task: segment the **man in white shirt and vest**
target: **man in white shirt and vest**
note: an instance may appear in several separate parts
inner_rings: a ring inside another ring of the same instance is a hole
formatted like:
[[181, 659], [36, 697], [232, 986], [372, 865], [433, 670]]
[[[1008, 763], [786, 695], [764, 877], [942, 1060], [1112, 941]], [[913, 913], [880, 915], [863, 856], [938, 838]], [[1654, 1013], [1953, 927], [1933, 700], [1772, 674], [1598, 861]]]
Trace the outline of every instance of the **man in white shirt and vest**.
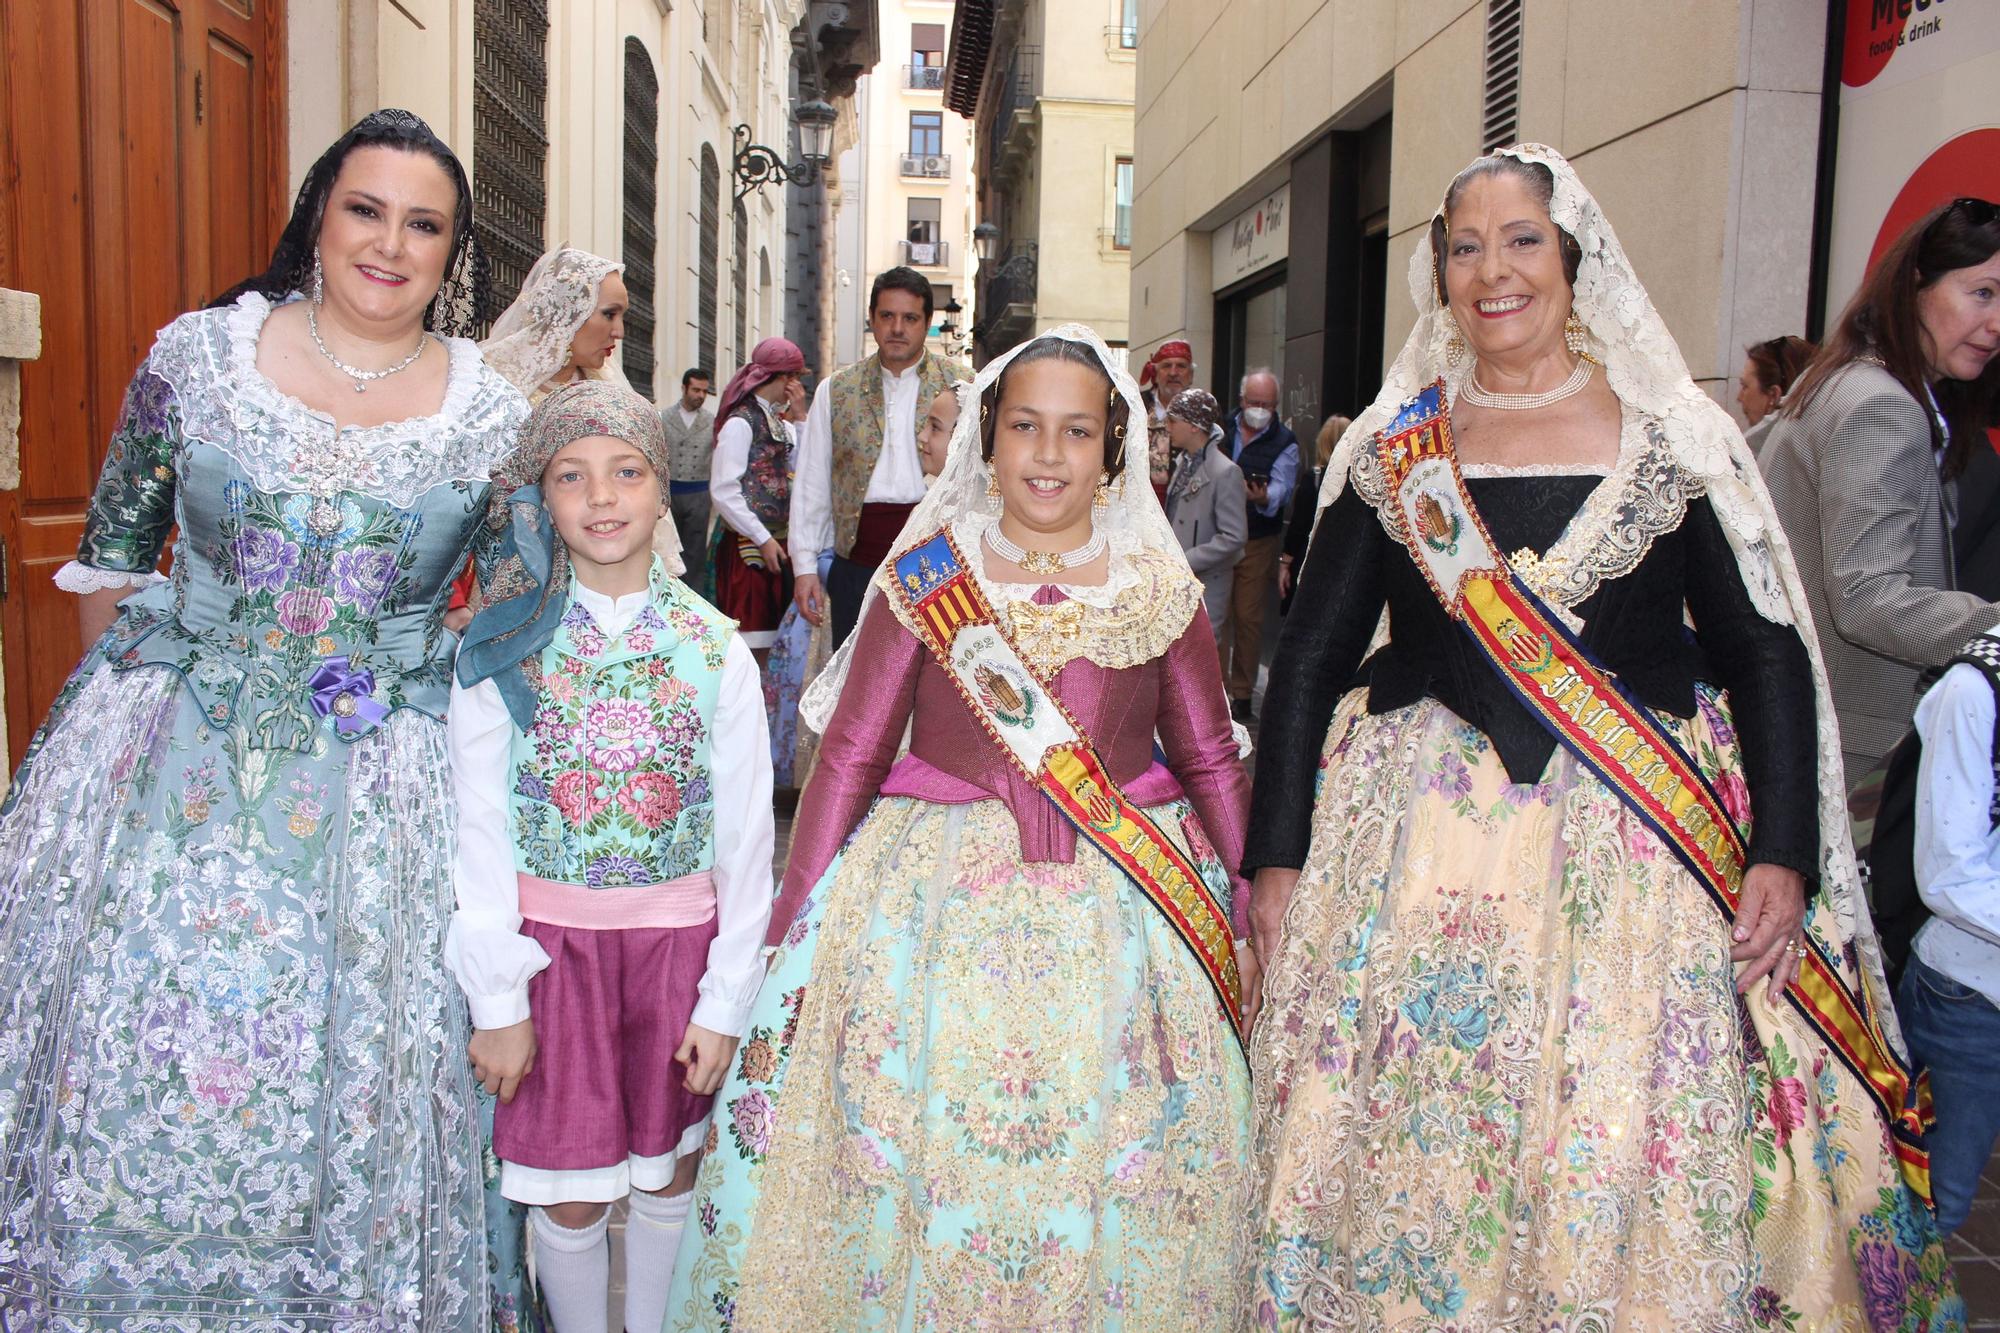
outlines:
[[795, 576], [794, 599], [802, 615], [817, 626], [830, 610], [835, 648], [852, 632], [867, 585], [926, 488], [916, 442], [916, 422], [923, 409], [942, 389], [969, 377], [964, 367], [927, 352], [925, 342], [935, 307], [929, 281], [913, 269], [899, 266], [877, 276], [870, 291], [869, 324], [877, 352], [824, 380], [817, 389], [796, 452], [790, 514], [790, 549]]

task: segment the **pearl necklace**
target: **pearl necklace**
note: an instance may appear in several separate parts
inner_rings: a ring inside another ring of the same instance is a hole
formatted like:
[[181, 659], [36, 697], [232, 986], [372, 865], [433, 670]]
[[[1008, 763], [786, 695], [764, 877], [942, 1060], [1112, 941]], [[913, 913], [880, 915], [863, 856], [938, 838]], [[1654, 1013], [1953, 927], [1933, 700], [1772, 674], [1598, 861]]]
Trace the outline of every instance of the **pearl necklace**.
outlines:
[[1468, 377], [1460, 395], [1464, 401], [1478, 407], [1510, 411], [1534, 410], [1561, 402], [1580, 393], [1590, 380], [1593, 370], [1592, 361], [1581, 357], [1568, 378], [1554, 389], [1536, 394], [1497, 393], [1485, 390], [1477, 383], [1476, 372]]
[[1026, 572], [1040, 576], [1052, 576], [1094, 560], [1105, 548], [1105, 538], [1094, 526], [1090, 539], [1080, 547], [1064, 552], [1030, 551], [1005, 537], [996, 524], [985, 535], [985, 542], [996, 555], [1017, 565]]
[[314, 303], [306, 302], [309, 333], [320, 354], [338, 370], [353, 379], [355, 393], [364, 393], [369, 382], [385, 378], [407, 368], [416, 362], [426, 348], [426, 335], [421, 333], [415, 350], [401, 361], [389, 367], [377, 370], [367, 370], [348, 365], [333, 355], [318, 330]]

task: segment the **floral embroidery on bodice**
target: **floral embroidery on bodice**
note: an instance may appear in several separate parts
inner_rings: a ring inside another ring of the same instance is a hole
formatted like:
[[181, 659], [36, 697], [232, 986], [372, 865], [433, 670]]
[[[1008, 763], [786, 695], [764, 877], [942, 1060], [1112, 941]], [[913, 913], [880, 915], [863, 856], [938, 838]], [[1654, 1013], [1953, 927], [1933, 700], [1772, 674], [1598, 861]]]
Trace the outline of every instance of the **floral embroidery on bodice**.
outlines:
[[450, 645], [439, 624], [443, 600], [475, 537], [493, 463], [510, 448], [527, 405], [463, 340], [448, 340], [451, 362], [443, 405], [437, 415], [351, 430], [281, 393], [255, 366], [256, 340], [272, 306], [248, 295], [233, 307], [186, 314], [164, 329], [128, 394], [78, 557], [96, 570], [151, 570], [170, 527], [178, 527], [171, 579], [130, 597], [105, 649], [118, 668], [165, 664], [178, 672], [212, 723], [240, 728], [248, 748], [309, 749], [323, 733], [343, 742], [360, 739], [397, 708], [412, 707], [441, 718], [448, 693]]
[[790, 426], [759, 400], [754, 400], [736, 411], [751, 429], [752, 440], [742, 483], [745, 501], [756, 516], [774, 535], [782, 539], [787, 530], [793, 466], [793, 438]]
[[572, 599], [555, 636], [534, 667], [538, 704], [533, 726], [515, 736], [511, 763], [510, 810], [518, 870], [538, 878], [601, 889], [655, 884], [709, 869], [713, 863], [714, 814], [710, 756], [711, 730], [732, 623], [671, 582], [656, 583], [653, 599], [618, 636], [607, 636], [584, 606]]

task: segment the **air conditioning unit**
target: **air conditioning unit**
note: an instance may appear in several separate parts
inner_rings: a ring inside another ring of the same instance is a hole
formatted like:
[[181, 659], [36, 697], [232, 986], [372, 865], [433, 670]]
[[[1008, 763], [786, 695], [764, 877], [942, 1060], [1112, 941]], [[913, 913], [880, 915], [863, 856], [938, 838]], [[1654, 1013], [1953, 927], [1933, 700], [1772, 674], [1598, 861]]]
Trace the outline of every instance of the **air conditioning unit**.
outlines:
[[928, 156], [923, 159], [923, 174], [927, 176], [945, 176], [949, 174], [948, 158], [941, 156]]

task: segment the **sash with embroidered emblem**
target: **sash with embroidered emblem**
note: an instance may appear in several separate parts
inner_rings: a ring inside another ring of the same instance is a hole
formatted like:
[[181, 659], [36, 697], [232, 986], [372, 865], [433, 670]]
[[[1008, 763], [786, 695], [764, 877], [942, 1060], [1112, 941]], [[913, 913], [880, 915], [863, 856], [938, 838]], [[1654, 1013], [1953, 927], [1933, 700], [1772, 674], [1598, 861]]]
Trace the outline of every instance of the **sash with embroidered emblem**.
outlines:
[[[1629, 695], [1508, 563], [1489, 535], [1463, 482], [1452, 439], [1441, 379], [1413, 398], [1377, 437], [1375, 446], [1386, 484], [1388, 526], [1409, 552], [1448, 614], [1466, 630], [1484, 658], [1534, 717], [1660, 839], [1703, 887], [1725, 920], [1734, 921], [1747, 851], [1742, 835], [1704, 774], [1649, 710]], [[1875, 1006], [1845, 982], [1821, 943], [1807, 933], [1807, 954], [1784, 996], [1864, 1086], [1884, 1113], [1905, 1179], [1921, 1198], [1930, 1199], [1928, 1161], [1921, 1137], [1931, 1118], [1927, 1079], [1910, 1075], [1886, 1040]]]
[[1128, 875], [1189, 948], [1205, 973], [1240, 1040], [1243, 1015], [1242, 988], [1227, 908], [1210, 889], [1188, 853], [1121, 792], [1083, 731], [1046, 681], [1026, 663], [947, 530], [941, 530], [895, 558], [889, 586], [924, 645], [955, 686], [976, 719], [1016, 767], [1049, 798], [1083, 836]]

